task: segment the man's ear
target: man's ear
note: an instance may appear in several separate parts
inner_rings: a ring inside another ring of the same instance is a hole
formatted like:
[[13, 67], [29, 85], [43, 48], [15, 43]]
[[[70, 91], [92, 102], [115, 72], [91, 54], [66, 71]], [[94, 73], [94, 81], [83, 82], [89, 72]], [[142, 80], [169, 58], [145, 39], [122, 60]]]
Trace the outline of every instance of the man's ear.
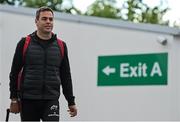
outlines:
[[35, 19], [35, 23], [37, 23], [37, 19]]

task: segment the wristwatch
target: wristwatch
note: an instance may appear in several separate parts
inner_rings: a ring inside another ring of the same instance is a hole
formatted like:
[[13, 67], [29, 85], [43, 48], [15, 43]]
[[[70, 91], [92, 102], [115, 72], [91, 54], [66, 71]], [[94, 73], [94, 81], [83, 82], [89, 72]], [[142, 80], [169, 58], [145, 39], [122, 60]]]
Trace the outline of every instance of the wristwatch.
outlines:
[[18, 103], [18, 101], [16, 100], [11, 100], [11, 103]]

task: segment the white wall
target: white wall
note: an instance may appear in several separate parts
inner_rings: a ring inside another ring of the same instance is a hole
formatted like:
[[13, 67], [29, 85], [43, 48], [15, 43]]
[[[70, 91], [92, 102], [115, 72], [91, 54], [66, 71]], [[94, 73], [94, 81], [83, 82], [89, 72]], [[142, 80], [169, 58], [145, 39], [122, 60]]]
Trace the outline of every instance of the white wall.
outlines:
[[[163, 35], [169, 38], [169, 44], [165, 47], [156, 42], [156, 38], [158, 34], [134, 31], [123, 29], [118, 29], [93, 26], [84, 25], [79, 25], [71, 23], [66, 23], [62, 22], [58, 27], [64, 28], [71, 28], [71, 30], [64, 30], [67, 32], [62, 33], [63, 37], [67, 40], [70, 48], [71, 60], [73, 76], [75, 83], [75, 87], [77, 90], [77, 96], [79, 100], [80, 108], [80, 115], [82, 120], [148, 120], [178, 120], [177, 111], [177, 81], [173, 77], [173, 67], [169, 67], [169, 73], [168, 86], [137, 86], [101, 87], [97, 87], [97, 57], [100, 55], [139, 54], [140, 53], [165, 52], [169, 52], [169, 59], [172, 59], [175, 52], [173, 52], [173, 38], [168, 35]], [[168, 65], [171, 66], [172, 62]], [[83, 91], [83, 94], [80, 93]], [[83, 36], [82, 38], [81, 33]]]
[[[1, 71], [2, 67], [2, 62], [1, 64], [2, 60], [2, 57], [0, 57], [0, 105], [2, 105], [2, 101], [1, 103], [2, 99], [2, 90], [1, 92], [2, 86], [1, 87], [2, 80], [2, 71], [1, 73], [2, 69]], [[1, 39], [2, 41], [2, 29], [0, 29], [0, 51], [0, 55], [2, 55], [2, 51], [1, 50], [2, 50], [2, 46], [1, 41], [2, 43]], [[0, 24], [0, 28], [2, 28], [2, 24], [1, 23], [2, 23], [1, 19], [2, 21], [2, 13], [0, 13]], [[3, 112], [1, 108], [0, 110], [0, 113], [1, 113], [2, 113]], [[2, 114], [1, 114], [0, 115], [0, 118], [4, 118], [2, 116]]]
[[[135, 121], [146, 120], [150, 121], [157, 120], [180, 120], [180, 96], [179, 83], [180, 77], [178, 73], [180, 64], [177, 59], [180, 61], [180, 56], [178, 55], [180, 39], [174, 40], [174, 36], [170, 34], [152, 32], [136, 30], [125, 28], [117, 28], [92, 24], [78, 23], [70, 21], [64, 21], [56, 18], [54, 32], [59, 34], [59, 35], [67, 44], [69, 51], [70, 64], [71, 66], [73, 83], [74, 87], [74, 92], [79, 113], [77, 117], [73, 118], [69, 117], [67, 111], [67, 103], [62, 95], [60, 99], [61, 115], [62, 120], [89, 120], [102, 121], [109, 120], [107, 121], [118, 120], [137, 120]], [[105, 55], [139, 54], [150, 53], [155, 53], [168, 52], [168, 85], [125, 86], [97, 87], [97, 65], [98, 56]], [[1, 119], [5, 118], [5, 110], [9, 105], [9, 81], [8, 77], [15, 48], [17, 43], [21, 37], [30, 33], [35, 29], [33, 16], [17, 14], [6, 12], [0, 12], [1, 17], [0, 18], [0, 27], [1, 55], [0, 76], [2, 83], [0, 87], [1, 93], [7, 93], [0, 96], [1, 112], [0, 117]], [[166, 37], [168, 39], [168, 43], [165, 47], [155, 41], [159, 35]], [[19, 120], [16, 114], [10, 120]]]
[[178, 116], [180, 121], [180, 103], [179, 105], [180, 101], [180, 82], [179, 83], [178, 81], [180, 81], [180, 76], [179, 77], [180, 71], [180, 63], [177, 62], [180, 62], [180, 58], [179, 54], [180, 50], [180, 40], [179, 42], [180, 38], [180, 37], [176, 37], [175, 40], [174, 46], [175, 45], [176, 46], [175, 51], [176, 52], [178, 52], [174, 54], [175, 56], [173, 57], [175, 57], [174, 61], [175, 59], [174, 66], [175, 66], [174, 69], [175, 72], [172, 72], [175, 74], [176, 80], [178, 83], [177, 84], [177, 88], [178, 86], [177, 90], [178, 100], [177, 99], [178, 107]]

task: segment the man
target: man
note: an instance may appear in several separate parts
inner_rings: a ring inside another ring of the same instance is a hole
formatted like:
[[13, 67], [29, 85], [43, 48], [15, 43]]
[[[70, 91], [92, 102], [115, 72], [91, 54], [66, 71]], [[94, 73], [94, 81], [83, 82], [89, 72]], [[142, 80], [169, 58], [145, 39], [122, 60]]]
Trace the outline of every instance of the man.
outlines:
[[[38, 29], [29, 36], [31, 40], [29, 44], [24, 57], [23, 56], [23, 49], [26, 39], [23, 37], [17, 45], [12, 64], [10, 75], [10, 100], [11, 98], [10, 111], [13, 113], [21, 113], [21, 120], [24, 121], [59, 121], [59, 101], [58, 101], [60, 94], [60, 83], [63, 89], [63, 93], [68, 103], [69, 111], [71, 117], [77, 116], [77, 110], [74, 99], [72, 85], [69, 63], [66, 44], [63, 41], [64, 51], [64, 56], [61, 55], [60, 50], [61, 47], [58, 46], [57, 39], [56, 35], [52, 33], [54, 15], [52, 9], [46, 7], [42, 7], [37, 10], [35, 22]], [[19, 95], [17, 87], [18, 74], [23, 67], [23, 70], [21, 80], [20, 95]], [[18, 98], [20, 98], [20, 105]]]

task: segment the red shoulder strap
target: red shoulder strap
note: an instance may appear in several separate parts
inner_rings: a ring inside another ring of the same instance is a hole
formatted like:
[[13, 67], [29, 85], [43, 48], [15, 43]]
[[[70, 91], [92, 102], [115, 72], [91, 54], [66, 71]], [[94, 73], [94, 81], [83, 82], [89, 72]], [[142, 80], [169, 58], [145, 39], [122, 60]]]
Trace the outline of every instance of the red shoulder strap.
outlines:
[[24, 60], [25, 54], [31, 40], [31, 39], [30, 35], [27, 35], [24, 45], [23, 50], [23, 62]]
[[57, 42], [60, 48], [60, 52], [62, 56], [63, 59], [64, 56], [64, 45], [62, 40], [58, 38], [57, 37]]
[[[25, 59], [23, 58], [25, 58], [25, 54], [31, 40], [30, 34], [29, 36], [28, 34], [25, 40], [25, 43], [24, 43], [22, 55], [23, 59], [23, 64]], [[19, 93], [20, 91], [20, 86], [21, 88], [20, 84], [21, 86], [21, 80], [22, 78], [23, 66], [18, 74], [18, 77], [16, 83], [17, 81], [17, 89]], [[19, 97], [19, 96], [18, 95], [18, 97]]]

